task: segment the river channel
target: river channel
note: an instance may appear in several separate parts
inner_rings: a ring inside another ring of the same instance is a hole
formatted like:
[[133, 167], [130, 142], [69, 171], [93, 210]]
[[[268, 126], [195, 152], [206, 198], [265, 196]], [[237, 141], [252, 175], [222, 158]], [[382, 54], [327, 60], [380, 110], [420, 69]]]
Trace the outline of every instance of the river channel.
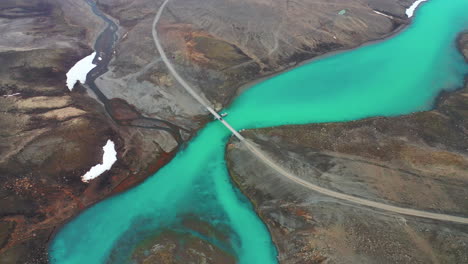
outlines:
[[[455, 40], [458, 34], [468, 28], [468, 0], [430, 0], [418, 9], [411, 25], [397, 35], [386, 40], [316, 60], [257, 84], [244, 91], [225, 111], [230, 114], [225, 119], [236, 129], [244, 129], [293, 124], [348, 121], [375, 116], [392, 116], [430, 109], [441, 91], [452, 91], [463, 86], [464, 77], [468, 72], [468, 66], [457, 49]], [[233, 185], [228, 174], [224, 158], [225, 145], [231, 134], [219, 121], [213, 121], [200, 131], [172, 161], [140, 185], [126, 192], [103, 201], [88, 209], [62, 228], [50, 245], [50, 259], [52, 263], [68, 264], [97, 263], [131, 263], [130, 258], [134, 245], [161, 230], [173, 230], [177, 232], [190, 232], [182, 222], [189, 216], [194, 216], [216, 228], [225, 232], [227, 239], [203, 238], [234, 256], [239, 263], [258, 264], [277, 263], [277, 252], [266, 227], [256, 214], [252, 205]]]

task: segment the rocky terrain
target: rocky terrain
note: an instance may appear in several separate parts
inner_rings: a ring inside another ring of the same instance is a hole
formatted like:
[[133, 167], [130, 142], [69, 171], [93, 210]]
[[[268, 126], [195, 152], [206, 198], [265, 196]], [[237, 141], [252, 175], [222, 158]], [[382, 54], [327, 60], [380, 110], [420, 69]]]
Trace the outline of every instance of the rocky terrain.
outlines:
[[[132, 256], [133, 261], [136, 263], [150, 263], [173, 264], [178, 263], [182, 264], [191, 263], [195, 264], [200, 263], [221, 263], [232, 264], [236, 263], [234, 257], [225, 253], [220, 249], [207, 242], [207, 241], [190, 234], [179, 234], [175, 232], [167, 231], [163, 231], [154, 238], [144, 241], [135, 250]], [[178, 240], [178, 243], [173, 242]]]
[[[352, 48], [369, 41], [387, 36], [409, 22], [404, 12], [413, 1], [382, 0], [286, 1], [271, 1], [251, 0], [243, 1], [219, 0], [213, 1], [171, 0], [166, 8], [158, 25], [159, 36], [166, 51], [182, 76], [218, 109], [228, 104], [243, 84], [288, 68], [313, 57], [335, 50]], [[190, 127], [197, 126], [186, 121], [205, 113], [198, 103], [175, 82], [165, 69], [156, 52], [151, 33], [153, 19], [162, 1], [144, 0], [127, 1], [117, 0], [98, 0], [98, 6], [119, 22], [121, 39], [116, 48], [116, 57], [109, 66], [110, 70], [96, 82], [107, 96], [121, 98], [127, 101], [149, 116], [158, 116], [182, 126]], [[390, 18], [381, 14], [388, 14]]]
[[[56, 228], [88, 206], [114, 193], [124, 190], [146, 178], [167, 162], [176, 151], [177, 143], [171, 134], [161, 130], [137, 128], [117, 125], [108, 115], [101, 104], [88, 95], [84, 86], [77, 85], [71, 93], [65, 85], [65, 75], [75, 62], [92, 52], [90, 47], [98, 33], [103, 29], [84, 1], [1, 1], [0, 6], [0, 31], [4, 37], [0, 39], [0, 195], [0, 263], [47, 263], [46, 249], [48, 242]], [[81, 181], [81, 176], [93, 166], [102, 162], [102, 148], [109, 138], [117, 144], [118, 160], [111, 170], [89, 184]], [[112, 113], [119, 121], [129, 119], [129, 115], [136, 114], [127, 103], [112, 99]], [[82, 18], [76, 17], [78, 9]], [[84, 21], [91, 23], [84, 26]]]
[[[131, 260], [135, 263], [185, 264], [212, 263], [214, 264], [219, 263], [231, 264], [236, 263], [236, 259], [229, 249], [229, 243], [225, 232], [214, 227], [208, 223], [200, 220], [193, 216], [187, 216], [182, 223], [183, 227], [192, 231], [194, 233], [182, 232], [176, 228], [170, 229], [159, 230], [137, 244], [131, 254]], [[108, 263], [119, 263], [110, 261]]]
[[[46, 247], [48, 242], [58, 228], [89, 205], [128, 188], [142, 181], [171, 159], [178, 147], [210, 119], [202, 107], [173, 80], [156, 53], [151, 33], [152, 21], [162, 1], [144, 0], [97, 0], [98, 6], [119, 25], [119, 36], [108, 71], [95, 82], [110, 101], [104, 107], [87, 85], [76, 85], [72, 93], [67, 89], [65, 73], [79, 60], [90, 54], [97, 38], [107, 25], [92, 12], [86, 1], [58, 0], [3, 0], [0, 4], [0, 176], [0, 258], [2, 263], [47, 263]], [[241, 1], [185, 1], [175, 0], [169, 4], [158, 28], [162, 43], [179, 71], [203, 95], [218, 108], [227, 105], [243, 84], [256, 79], [291, 67], [307, 59], [335, 50], [354, 47], [371, 40], [382, 38], [408, 23], [403, 11], [413, 1], [405, 0], [300, 1], [270, 2], [255, 0]], [[80, 177], [93, 166], [102, 161], [102, 148], [108, 139], [115, 141], [118, 158], [112, 169], [89, 183], [82, 182]], [[154, 119], [160, 120], [168, 127], [182, 132], [180, 137], [168, 130], [147, 126]], [[217, 247], [204, 252], [215, 259], [222, 254], [227, 263], [233, 260]], [[204, 247], [204, 242], [190, 236], [183, 238], [191, 243], [190, 249]], [[177, 236], [170, 232], [153, 238], [166, 240]], [[135, 260], [145, 261], [136, 252]]]
[[[390, 118], [379, 117], [344, 123], [332, 123], [277, 127], [245, 131], [242, 135], [254, 142], [280, 165], [301, 178], [329, 189], [379, 202], [410, 208], [462, 216], [468, 216], [468, 85], [463, 89], [450, 94], [441, 95], [435, 110]], [[233, 140], [226, 148], [229, 170], [235, 182], [254, 204], [258, 213], [266, 223], [278, 248], [280, 263], [464, 263], [468, 261], [468, 226], [395, 214], [352, 204], [316, 193], [286, 179], [257, 159], [242, 145]], [[468, 33], [459, 38], [459, 47], [468, 59]]]

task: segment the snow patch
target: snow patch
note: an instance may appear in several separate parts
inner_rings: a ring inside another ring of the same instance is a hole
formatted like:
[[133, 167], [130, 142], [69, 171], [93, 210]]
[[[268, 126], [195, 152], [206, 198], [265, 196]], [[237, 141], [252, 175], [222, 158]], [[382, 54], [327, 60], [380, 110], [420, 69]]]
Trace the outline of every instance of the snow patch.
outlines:
[[67, 75], [67, 80], [66, 82], [69, 89], [71, 92], [76, 82], [85, 83], [87, 74], [93, 69], [96, 65], [92, 63], [93, 60], [96, 55], [96, 52], [91, 53], [93, 54], [87, 56], [79, 61], [67, 72], [66, 77]]
[[4, 95], [2, 96], [4, 97], [8, 97], [17, 96], [21, 94], [19, 93], [12, 93], [14, 94]]
[[103, 156], [103, 160], [102, 164], [99, 164], [92, 167], [86, 174], [82, 176], [82, 181], [84, 182], [88, 182], [91, 180], [96, 178], [106, 171], [110, 169], [112, 166], [117, 160], [117, 153], [115, 149], [115, 145], [113, 141], [109, 140], [108, 140], [106, 144], [103, 148], [104, 152]]
[[373, 10], [374, 13], [387, 17], [393, 19], [394, 17], [383, 13], [375, 10]]
[[426, 0], [418, 0], [412, 4], [407, 10], [406, 8], [406, 14], [409, 18], [413, 16], [414, 14], [414, 12], [419, 5], [423, 2], [428, 1]]

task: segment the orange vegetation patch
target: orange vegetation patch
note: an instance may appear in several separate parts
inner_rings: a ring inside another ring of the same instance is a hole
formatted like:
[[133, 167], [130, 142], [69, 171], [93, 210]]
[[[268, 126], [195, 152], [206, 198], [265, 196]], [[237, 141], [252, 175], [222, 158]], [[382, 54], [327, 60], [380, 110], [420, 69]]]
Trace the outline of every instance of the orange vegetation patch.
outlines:
[[198, 64], [205, 64], [209, 62], [210, 60], [206, 57], [204, 53], [199, 52], [196, 48], [196, 44], [197, 44], [195, 40], [196, 37], [208, 37], [213, 38], [213, 36], [203, 32], [190, 32], [186, 39], [186, 44], [188, 56], [188, 58]]
[[299, 208], [298, 207], [295, 211], [295, 214], [298, 216], [300, 216], [308, 220], [308, 221], [312, 221], [314, 220], [312, 215], [309, 214], [306, 210]]
[[210, 62], [210, 59], [205, 56], [205, 54], [197, 50], [196, 47], [197, 44], [195, 40], [198, 37], [203, 37], [215, 39], [217, 38], [206, 32], [199, 31], [195, 31], [191, 25], [185, 24], [171, 24], [173, 25], [162, 26], [161, 29], [165, 34], [167, 41], [171, 46], [176, 47], [178, 51], [183, 51], [186, 58], [191, 61], [198, 64], [205, 64]]
[[158, 160], [154, 163], [149, 165], [147, 169], [147, 170], [133, 176], [130, 176], [126, 178], [121, 182], [112, 190], [111, 194], [116, 194], [124, 191], [127, 190], [141, 182], [148, 177], [153, 174], [166, 164], [175, 156], [176, 152], [176, 150], [175, 150], [171, 152], [163, 152]]

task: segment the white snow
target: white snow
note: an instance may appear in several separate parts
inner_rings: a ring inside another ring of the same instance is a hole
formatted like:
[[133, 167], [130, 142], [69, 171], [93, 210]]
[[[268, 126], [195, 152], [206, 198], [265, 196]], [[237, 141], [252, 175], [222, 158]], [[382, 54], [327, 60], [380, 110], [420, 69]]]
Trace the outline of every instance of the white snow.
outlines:
[[92, 70], [96, 65], [92, 63], [93, 60], [96, 54], [96, 52], [91, 53], [93, 54], [87, 56], [79, 61], [67, 72], [66, 77], [67, 75], [67, 80], [66, 82], [69, 89], [71, 92], [77, 81], [78, 81], [82, 83], [85, 83], [88, 72]]
[[388, 15], [375, 10], [373, 10], [374, 13], [387, 17], [393, 19], [393, 16]]
[[414, 12], [419, 5], [423, 2], [428, 1], [426, 0], [419, 0], [415, 1], [407, 10], [406, 8], [406, 14], [408, 17], [412, 17], [414, 13]]
[[3, 95], [3, 97], [10, 97], [20, 95], [20, 93], [13, 93], [15, 94]]
[[117, 153], [115, 149], [115, 145], [113, 141], [109, 140], [108, 140], [106, 144], [103, 148], [104, 152], [103, 156], [103, 160], [102, 164], [98, 164], [92, 167], [86, 174], [82, 176], [82, 181], [84, 182], [88, 182], [91, 180], [96, 178], [106, 171], [110, 169], [112, 166], [117, 160]]
[[102, 60], [102, 57], [100, 57], [96, 58], [100, 61]]

